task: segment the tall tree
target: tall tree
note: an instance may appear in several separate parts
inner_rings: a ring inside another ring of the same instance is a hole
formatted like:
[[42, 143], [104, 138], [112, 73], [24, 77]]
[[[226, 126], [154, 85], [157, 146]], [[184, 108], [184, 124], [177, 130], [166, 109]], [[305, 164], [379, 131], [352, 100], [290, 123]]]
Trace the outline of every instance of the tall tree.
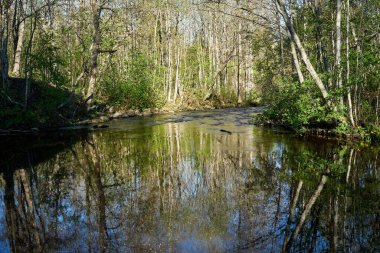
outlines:
[[[336, 80], [335, 84], [337, 88], [341, 89], [342, 87], [342, 79], [341, 58], [341, 43], [342, 45], [341, 26], [342, 4], [341, 0], [336, 0], [336, 29], [335, 54], [335, 70]], [[343, 98], [341, 95], [339, 99], [340, 101], [341, 107], [343, 107]]]
[[323, 97], [327, 102], [328, 99], [328, 95], [329, 95], [326, 88], [321, 79], [310, 60], [306, 51], [293, 25], [290, 15], [289, 15], [284, 2], [283, 0], [276, 0], [276, 6], [277, 10], [283, 17], [290, 34], [291, 39], [295, 44], [301, 55], [301, 57], [309, 73], [313, 79], [316, 83]]
[[101, 0], [92, 0], [91, 6], [92, 14], [92, 26], [93, 30], [91, 50], [91, 59], [90, 74], [90, 78], [86, 95], [86, 100], [87, 104], [91, 104], [93, 99], [97, 81], [98, 73], [98, 59], [100, 51], [101, 34], [100, 30], [100, 26], [102, 9], [105, 3], [101, 3]]
[[12, 74], [15, 76], [20, 76], [21, 66], [21, 59], [24, 40], [25, 32], [25, 19], [26, 19], [24, 11], [24, 1], [22, 0], [17, 0], [19, 1], [15, 1], [15, 9], [17, 8], [18, 17], [17, 21], [13, 21], [16, 23], [15, 28], [15, 33], [17, 34], [16, 41], [18, 41], [14, 44], [16, 45], [15, 49], [13, 65]]
[[8, 41], [10, 32], [11, 14], [11, 8], [13, 4], [13, 0], [4, 0], [6, 1], [1, 1], [0, 6], [0, 72], [2, 80], [3, 86], [4, 88], [6, 84], [8, 80], [9, 61], [8, 60]]

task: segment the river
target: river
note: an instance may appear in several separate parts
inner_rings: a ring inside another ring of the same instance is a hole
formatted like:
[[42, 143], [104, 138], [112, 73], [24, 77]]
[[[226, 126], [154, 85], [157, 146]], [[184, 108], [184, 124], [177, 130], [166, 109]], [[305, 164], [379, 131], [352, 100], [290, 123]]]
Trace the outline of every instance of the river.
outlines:
[[279, 252], [283, 251], [298, 252], [380, 252], [380, 188], [379, 147], [360, 144], [350, 145], [333, 141], [300, 138], [284, 131], [257, 127], [251, 124], [252, 115], [259, 111], [255, 108], [246, 108], [183, 113], [140, 118], [131, 118], [111, 121], [108, 129], [80, 130], [21, 137], [1, 137], [0, 158], [0, 252]]

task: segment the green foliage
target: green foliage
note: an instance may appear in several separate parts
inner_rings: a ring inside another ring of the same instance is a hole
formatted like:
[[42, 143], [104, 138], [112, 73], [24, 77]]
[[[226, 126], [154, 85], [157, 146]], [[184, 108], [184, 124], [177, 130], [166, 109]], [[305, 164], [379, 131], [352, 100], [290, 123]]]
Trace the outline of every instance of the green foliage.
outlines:
[[349, 127], [348, 123], [344, 121], [345, 122], [340, 122], [336, 128], [336, 130], [338, 134], [344, 134], [346, 133], [350, 130]]
[[[29, 129], [33, 127], [52, 127], [67, 124], [73, 115], [73, 103], [68, 104], [62, 108], [61, 105], [65, 103], [70, 95], [66, 90], [58, 87], [53, 87], [40, 82], [31, 82], [32, 91], [28, 103], [27, 109], [25, 110], [22, 103], [18, 104], [9, 103], [5, 98], [0, 97], [0, 128], [8, 129], [11, 128]], [[23, 96], [24, 88], [19, 81], [11, 80], [12, 87], [10, 91], [14, 100], [22, 102], [24, 98]], [[75, 103], [75, 98], [71, 101]]]
[[31, 60], [34, 71], [34, 78], [41, 81], [45, 83], [52, 83], [55, 85], [62, 85], [67, 83], [68, 81], [64, 73], [66, 64], [65, 56], [61, 55], [60, 48], [54, 38], [53, 34], [42, 33], [39, 37], [34, 46], [33, 52], [31, 56]]
[[232, 104], [237, 103], [238, 99], [236, 92], [230, 87], [222, 87], [220, 92], [220, 96], [222, 100], [228, 104]]
[[258, 93], [258, 92], [253, 89], [251, 91], [250, 90], [246, 96], [246, 104], [248, 105], [255, 106], [260, 105], [261, 101], [261, 97]]
[[128, 63], [128, 69], [126, 73], [127, 78], [123, 80], [123, 79], [113, 73], [110, 75], [106, 76], [102, 86], [105, 86], [104, 92], [110, 102], [119, 105], [125, 105], [129, 108], [141, 110], [147, 108], [161, 107], [163, 104], [163, 96], [158, 89], [160, 86], [161, 79], [154, 75], [153, 66], [147, 56], [142, 53], [136, 53], [132, 58], [131, 62]]
[[357, 134], [365, 141], [369, 142], [372, 141], [380, 141], [380, 127], [374, 124], [371, 124], [365, 128], [361, 127], [360, 126], [355, 129], [356, 133]]
[[308, 125], [318, 123], [326, 119], [327, 116], [331, 121], [337, 116], [328, 115], [328, 110], [326, 106], [324, 106], [314, 83], [306, 81], [302, 84], [296, 83], [290, 83], [285, 80], [281, 80], [277, 85], [277, 89], [274, 90], [271, 95], [266, 98], [268, 108], [262, 116], [261, 120], [268, 120], [277, 124], [289, 127], [297, 131], [304, 131]]
[[380, 127], [373, 124], [369, 126], [369, 132], [368, 130], [369, 134], [370, 132], [371, 140], [377, 141], [380, 141]]
[[[186, 65], [186, 68], [181, 70], [183, 78], [182, 82], [186, 87], [191, 88], [199, 88], [200, 85], [207, 88], [214, 83], [215, 71], [214, 67], [209, 60], [209, 55], [205, 51], [201, 43], [195, 43], [187, 49], [186, 57], [182, 66]], [[198, 75], [201, 71], [204, 75]], [[211, 69], [213, 71], [208, 71]]]

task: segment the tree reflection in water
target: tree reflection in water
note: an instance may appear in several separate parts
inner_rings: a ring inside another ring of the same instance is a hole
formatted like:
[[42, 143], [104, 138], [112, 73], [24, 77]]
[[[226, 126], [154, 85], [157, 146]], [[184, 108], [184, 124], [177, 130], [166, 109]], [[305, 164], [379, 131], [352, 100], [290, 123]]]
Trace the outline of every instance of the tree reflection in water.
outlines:
[[380, 250], [380, 186], [378, 148], [357, 148], [329, 143], [320, 146], [317, 142], [303, 141], [258, 129], [244, 128], [243, 132], [230, 135], [189, 124], [168, 123], [129, 132], [111, 130], [91, 133], [56, 152], [47, 159], [38, 159], [49, 147], [38, 149], [32, 148], [0, 163], [3, 177], [1, 188], [4, 203], [1, 207], [2, 251], [23, 252], [241, 252], [313, 252], [330, 251], [334, 252], [357, 251], [375, 252]]

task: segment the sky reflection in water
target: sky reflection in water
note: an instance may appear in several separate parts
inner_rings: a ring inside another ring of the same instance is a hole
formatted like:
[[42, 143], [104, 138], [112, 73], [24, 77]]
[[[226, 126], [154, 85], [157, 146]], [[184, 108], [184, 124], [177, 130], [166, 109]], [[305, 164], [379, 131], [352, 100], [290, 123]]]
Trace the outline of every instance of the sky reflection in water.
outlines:
[[[107, 130], [77, 133], [64, 132], [54, 136], [39, 136], [2, 142], [0, 161], [2, 176], [0, 187], [0, 252], [234, 252], [269, 252], [380, 251], [380, 178], [378, 157], [379, 147], [353, 147], [325, 141], [296, 139], [289, 134], [254, 127], [248, 123], [256, 109], [232, 109], [113, 121]], [[233, 133], [220, 132], [221, 128]]]

